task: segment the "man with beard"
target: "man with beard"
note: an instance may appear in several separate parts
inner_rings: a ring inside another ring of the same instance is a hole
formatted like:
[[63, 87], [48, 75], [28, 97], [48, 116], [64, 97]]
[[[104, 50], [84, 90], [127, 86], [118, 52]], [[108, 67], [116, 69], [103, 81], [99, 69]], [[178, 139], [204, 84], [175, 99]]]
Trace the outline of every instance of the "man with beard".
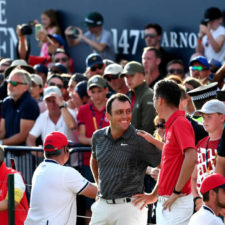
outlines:
[[106, 115], [111, 125], [95, 132], [92, 139], [92, 154], [90, 162], [93, 175], [95, 180], [98, 185], [98, 190], [99, 200], [92, 205], [92, 209], [93, 215], [90, 223], [91, 225], [116, 224], [142, 225], [147, 223], [147, 208], [141, 210], [132, 204], [133, 198], [131, 197], [135, 194], [144, 192], [144, 177], [148, 165], [155, 167], [159, 165], [161, 156], [161, 151], [137, 135], [137, 131], [131, 123], [132, 112], [130, 99], [126, 95], [118, 93], [110, 97], [106, 105]]
[[189, 223], [189, 225], [222, 225], [224, 224], [221, 219], [221, 218], [217, 217], [219, 214], [221, 209], [225, 208], [225, 177], [220, 174], [213, 174], [207, 177], [206, 177], [202, 183], [200, 190], [203, 196], [204, 205], [202, 206], [198, 212], [193, 215]]

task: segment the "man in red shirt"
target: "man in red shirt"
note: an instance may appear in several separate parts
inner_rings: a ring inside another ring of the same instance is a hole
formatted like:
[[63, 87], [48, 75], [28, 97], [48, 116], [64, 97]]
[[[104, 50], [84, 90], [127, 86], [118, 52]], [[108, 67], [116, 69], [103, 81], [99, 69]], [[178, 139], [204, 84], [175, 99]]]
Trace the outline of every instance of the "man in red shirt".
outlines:
[[177, 225], [187, 225], [193, 212], [193, 199], [191, 193], [191, 184], [190, 180], [197, 158], [197, 154], [195, 148], [195, 143], [194, 132], [190, 122], [186, 119], [184, 111], [178, 111], [181, 93], [178, 85], [172, 81], [167, 81], [163, 80], [156, 83], [154, 87], [154, 106], [160, 119], [165, 119], [166, 123], [165, 143], [164, 144], [156, 140], [146, 132], [142, 132], [139, 134], [157, 147], [162, 149], [161, 170], [157, 185], [150, 195], [143, 194], [134, 196], [138, 198], [134, 201], [134, 205], [143, 202], [142, 208], [148, 204], [154, 203], [158, 200], [156, 212], [157, 225], [166, 225], [170, 224]]
[[[98, 129], [100, 129], [109, 125], [109, 122], [105, 115], [106, 111], [106, 96], [108, 92], [107, 83], [103, 77], [99, 75], [95, 75], [88, 80], [87, 88], [88, 94], [90, 97], [91, 102], [87, 104], [80, 106], [77, 117], [78, 121], [78, 137], [79, 143], [86, 145], [91, 145], [92, 136], [94, 132]], [[94, 180], [90, 168], [90, 160], [91, 152], [84, 152], [83, 155], [83, 164], [81, 169], [81, 173], [84, 177], [94, 183]], [[94, 200], [86, 199], [86, 217], [91, 215], [90, 207]]]

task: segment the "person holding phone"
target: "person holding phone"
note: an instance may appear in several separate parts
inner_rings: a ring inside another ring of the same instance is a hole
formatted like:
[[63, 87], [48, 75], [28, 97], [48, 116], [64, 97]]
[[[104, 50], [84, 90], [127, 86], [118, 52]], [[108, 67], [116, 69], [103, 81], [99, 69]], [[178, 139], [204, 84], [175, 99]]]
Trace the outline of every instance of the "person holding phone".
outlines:
[[223, 21], [223, 17], [222, 13], [220, 9], [215, 7], [211, 7], [206, 10], [204, 16], [204, 20], [201, 22], [200, 27], [196, 49], [196, 52], [206, 56], [207, 60], [215, 59], [221, 62], [223, 62], [225, 58], [225, 28], [221, 25]]

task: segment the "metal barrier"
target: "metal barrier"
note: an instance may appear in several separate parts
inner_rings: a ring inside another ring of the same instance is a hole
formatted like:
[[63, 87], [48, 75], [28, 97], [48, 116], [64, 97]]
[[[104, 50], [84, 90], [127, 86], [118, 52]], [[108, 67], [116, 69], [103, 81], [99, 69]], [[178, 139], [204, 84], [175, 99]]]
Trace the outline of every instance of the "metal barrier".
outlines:
[[[15, 169], [20, 172], [23, 176], [25, 181], [28, 195], [30, 194], [31, 190], [31, 182], [33, 173], [36, 168], [43, 160], [44, 159], [43, 154], [43, 148], [41, 147], [19, 146], [3, 146], [5, 150], [5, 162], [7, 167], [11, 167]], [[82, 154], [78, 153], [85, 152], [90, 152], [91, 150], [90, 146], [86, 146], [79, 144], [71, 143], [70, 141], [69, 145], [70, 149], [70, 157], [66, 165], [68, 166], [75, 167], [81, 165], [82, 158]]]
[[[31, 190], [31, 182], [33, 173], [36, 168], [44, 159], [43, 154], [43, 147], [13, 146], [3, 146], [5, 151], [5, 162], [7, 167], [11, 167], [15, 169], [20, 172], [23, 176], [25, 181], [27, 196], [29, 201]], [[69, 141], [70, 153], [70, 157], [66, 165], [73, 167], [77, 166], [81, 166], [81, 162], [82, 158], [78, 153], [87, 152], [91, 152], [91, 147], [73, 143]], [[9, 201], [9, 225], [15, 225], [15, 220], [14, 211], [15, 213], [14, 204], [14, 174], [10, 174], [8, 179]], [[82, 216], [77, 216], [82, 218], [86, 218], [88, 217]]]

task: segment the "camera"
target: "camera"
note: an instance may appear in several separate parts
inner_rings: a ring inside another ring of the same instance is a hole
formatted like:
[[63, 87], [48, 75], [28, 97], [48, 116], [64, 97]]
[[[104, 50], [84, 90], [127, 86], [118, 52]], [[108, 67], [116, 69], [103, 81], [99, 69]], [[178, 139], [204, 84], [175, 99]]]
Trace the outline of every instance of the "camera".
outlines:
[[24, 35], [31, 35], [32, 33], [32, 27], [31, 26], [27, 24], [23, 24], [21, 27], [21, 34]]
[[207, 26], [208, 22], [204, 20], [202, 20], [201, 23], [201, 25], [203, 25]]
[[74, 39], [76, 39], [79, 34], [79, 30], [75, 27], [72, 27], [71, 30], [71, 34], [68, 36]]
[[34, 21], [31, 21], [27, 24], [22, 24], [21, 27], [21, 34], [24, 35], [31, 35], [32, 33], [32, 26], [34, 26]]

